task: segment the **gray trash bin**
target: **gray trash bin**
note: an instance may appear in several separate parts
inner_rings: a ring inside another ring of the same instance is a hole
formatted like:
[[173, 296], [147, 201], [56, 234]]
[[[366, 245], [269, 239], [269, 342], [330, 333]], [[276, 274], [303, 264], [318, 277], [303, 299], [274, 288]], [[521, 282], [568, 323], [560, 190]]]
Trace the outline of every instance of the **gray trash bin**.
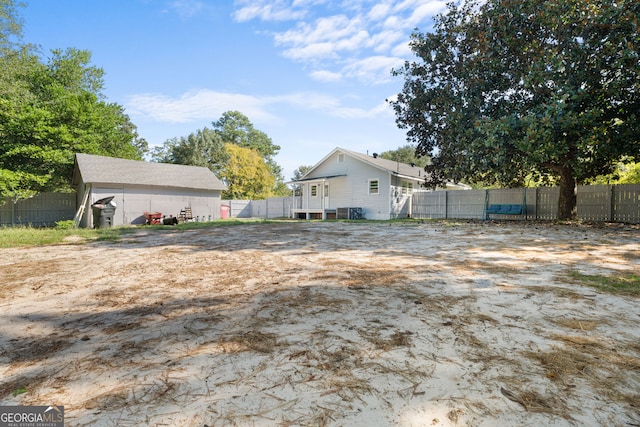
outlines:
[[116, 209], [116, 205], [113, 201], [114, 196], [104, 198], [97, 201], [91, 205], [93, 213], [93, 228], [109, 228], [113, 226], [113, 219]]

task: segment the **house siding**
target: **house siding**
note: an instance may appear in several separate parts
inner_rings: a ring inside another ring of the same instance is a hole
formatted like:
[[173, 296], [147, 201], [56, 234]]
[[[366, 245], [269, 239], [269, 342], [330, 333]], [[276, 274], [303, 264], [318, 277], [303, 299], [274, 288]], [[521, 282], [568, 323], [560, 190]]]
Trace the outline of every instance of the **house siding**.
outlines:
[[[324, 162], [316, 167], [312, 174], [304, 178], [320, 177], [346, 174], [346, 176], [328, 179], [329, 185], [329, 193], [328, 202], [323, 209], [333, 209], [347, 207], [358, 207], [363, 209], [364, 214], [366, 219], [390, 219], [390, 177], [389, 173], [345, 154], [343, 162], [338, 162], [338, 157], [341, 153], [337, 152], [326, 158]], [[303, 195], [305, 201], [303, 207], [311, 209], [320, 209], [322, 200], [321, 194], [322, 188], [321, 181], [310, 181], [305, 183]], [[369, 183], [370, 179], [377, 179], [379, 183], [379, 195], [369, 195]], [[315, 183], [319, 185], [319, 196], [314, 200], [310, 196], [310, 186]]]

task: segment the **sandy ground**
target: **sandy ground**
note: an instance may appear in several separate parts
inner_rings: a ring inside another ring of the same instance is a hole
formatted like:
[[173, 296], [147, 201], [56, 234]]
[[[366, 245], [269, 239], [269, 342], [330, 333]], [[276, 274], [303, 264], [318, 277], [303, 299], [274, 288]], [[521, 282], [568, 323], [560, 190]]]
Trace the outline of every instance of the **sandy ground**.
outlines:
[[323, 222], [286, 222], [271, 224], [251, 224], [183, 232], [140, 229], [116, 243], [101, 242], [0, 250], [0, 405], [64, 405], [67, 426], [438, 426], [640, 426], [640, 299], [602, 293], [570, 277], [571, 270], [589, 274], [640, 273], [640, 228], [620, 225], [596, 226], [482, 223], [356, 224]]

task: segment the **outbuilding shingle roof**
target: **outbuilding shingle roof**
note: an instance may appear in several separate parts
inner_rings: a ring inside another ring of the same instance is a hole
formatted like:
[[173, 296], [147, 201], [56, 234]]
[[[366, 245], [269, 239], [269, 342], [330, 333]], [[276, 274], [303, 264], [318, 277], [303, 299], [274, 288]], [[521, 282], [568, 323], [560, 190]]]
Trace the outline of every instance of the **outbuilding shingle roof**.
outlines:
[[[192, 166], [162, 163], [156, 163], [77, 153], [76, 158], [76, 167], [74, 174], [74, 183], [81, 181], [85, 183], [118, 184], [143, 185], [206, 190], [226, 190], [226, 186], [216, 177], [212, 171], [205, 167]], [[80, 177], [75, 176], [78, 172]]]

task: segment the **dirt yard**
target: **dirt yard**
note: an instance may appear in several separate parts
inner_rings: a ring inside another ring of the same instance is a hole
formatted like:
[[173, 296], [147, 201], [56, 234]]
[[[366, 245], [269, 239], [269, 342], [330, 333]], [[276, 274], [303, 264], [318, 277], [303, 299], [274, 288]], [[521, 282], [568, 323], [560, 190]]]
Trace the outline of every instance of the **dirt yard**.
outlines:
[[608, 275], [640, 272], [640, 228], [621, 225], [590, 226], [508, 223], [379, 223], [285, 222], [268, 224], [257, 223], [180, 232], [142, 228], [114, 243], [98, 242], [0, 250], [0, 405], [64, 405], [67, 426], [542, 426], [639, 426], [640, 418], [640, 298], [602, 292], [581, 283], [575, 273]]

